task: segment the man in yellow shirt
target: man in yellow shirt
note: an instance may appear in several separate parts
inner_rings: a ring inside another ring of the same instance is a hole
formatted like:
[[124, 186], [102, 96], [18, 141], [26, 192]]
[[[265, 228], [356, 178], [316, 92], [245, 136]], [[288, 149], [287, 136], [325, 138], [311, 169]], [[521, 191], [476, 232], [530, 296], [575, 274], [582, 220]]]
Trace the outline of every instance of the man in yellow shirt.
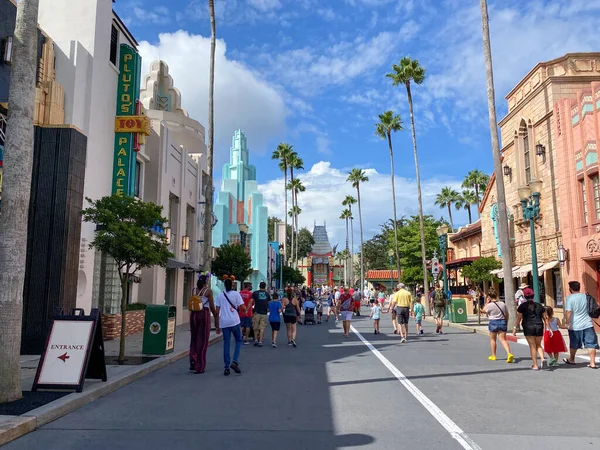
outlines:
[[394, 306], [398, 323], [399, 324], [398, 331], [401, 337], [401, 343], [405, 343], [408, 335], [408, 325], [411, 306], [412, 308], [413, 299], [411, 293], [408, 291], [403, 283], [399, 283], [397, 292], [394, 295], [387, 312]]

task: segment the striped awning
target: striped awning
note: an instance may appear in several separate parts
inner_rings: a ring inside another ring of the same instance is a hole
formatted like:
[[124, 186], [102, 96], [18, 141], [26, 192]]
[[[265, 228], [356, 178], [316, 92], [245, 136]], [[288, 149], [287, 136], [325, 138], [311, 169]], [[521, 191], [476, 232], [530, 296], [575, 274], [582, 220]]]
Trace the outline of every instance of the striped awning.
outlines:
[[546, 270], [549, 270], [553, 269], [559, 265], [559, 261], [551, 261], [540, 266], [538, 270], [540, 276], [543, 275]]
[[518, 278], [525, 277], [531, 272], [532, 268], [532, 264], [527, 264], [514, 269], [513, 270], [513, 277]]

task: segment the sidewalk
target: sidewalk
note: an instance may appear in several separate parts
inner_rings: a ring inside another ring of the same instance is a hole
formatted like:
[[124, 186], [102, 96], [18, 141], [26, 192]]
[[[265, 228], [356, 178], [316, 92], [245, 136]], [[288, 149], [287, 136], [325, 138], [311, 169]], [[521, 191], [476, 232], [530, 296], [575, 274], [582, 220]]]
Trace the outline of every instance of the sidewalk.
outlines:
[[[141, 365], [107, 365], [108, 381], [104, 382], [97, 380], [85, 380], [83, 392], [79, 393], [71, 393], [19, 416], [12, 416], [0, 415], [0, 446], [36, 429], [89, 403], [164, 367], [188, 356], [190, 337], [189, 324], [183, 324], [176, 328], [174, 352], [168, 354]], [[36, 355], [21, 355], [21, 375], [23, 391], [30, 391], [33, 383], [40, 356]], [[131, 356], [142, 356], [142, 349], [143, 332], [126, 338], [126, 355]], [[106, 356], [114, 356], [118, 355], [120, 340], [113, 340], [104, 342]], [[212, 331], [209, 346], [219, 341], [221, 336]]]

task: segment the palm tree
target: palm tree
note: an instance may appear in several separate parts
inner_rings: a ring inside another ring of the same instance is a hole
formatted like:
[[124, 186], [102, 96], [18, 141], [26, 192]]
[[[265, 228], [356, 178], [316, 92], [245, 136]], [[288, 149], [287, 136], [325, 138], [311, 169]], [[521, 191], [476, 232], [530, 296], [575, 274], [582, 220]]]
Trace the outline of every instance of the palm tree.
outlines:
[[364, 291], [364, 260], [363, 237], [362, 215], [361, 210], [360, 188], [360, 184], [364, 183], [369, 181], [369, 179], [365, 174], [364, 170], [355, 168], [349, 174], [347, 181], [351, 182], [352, 186], [357, 189], [358, 208], [359, 214], [360, 238], [361, 245], [360, 248], [360, 266], [361, 272], [360, 285], [359, 289]]
[[379, 115], [380, 123], [375, 124], [376, 130], [376, 135], [383, 139], [387, 139], [390, 154], [391, 170], [392, 197], [393, 205], [393, 214], [394, 220], [393, 224], [395, 241], [395, 250], [399, 281], [400, 281], [400, 260], [398, 239], [397, 218], [394, 175], [394, 162], [392, 142], [391, 137], [391, 133], [403, 130], [401, 119], [399, 115], [394, 115], [393, 111], [389, 110]]
[[352, 212], [352, 205], [357, 203], [357, 199], [350, 195], [347, 195], [342, 202], [342, 206], [347, 207], [350, 211], [350, 215], [349, 219], [350, 223], [350, 250], [349, 255], [352, 261], [350, 269], [350, 276], [351, 284], [354, 284], [354, 261], [353, 257], [354, 245], [353, 217]]
[[[288, 207], [287, 182], [287, 173], [289, 164], [289, 160], [293, 152], [293, 146], [286, 143], [280, 143], [275, 151], [273, 152], [272, 157], [273, 160], [280, 160], [279, 167], [284, 173], [284, 183], [285, 205], [284, 209], [285, 225], [285, 235], [283, 239], [284, 253], [284, 262], [288, 261], [287, 260], [287, 223], [288, 225], [287, 216]], [[293, 232], [292, 235], [293, 238]]]
[[[296, 151], [292, 151], [288, 159], [287, 164], [290, 171], [290, 180], [292, 184], [295, 181], [294, 176], [294, 169], [304, 169], [303, 165], [303, 161], [298, 155]], [[293, 231], [291, 239], [291, 247], [292, 261], [297, 265], [297, 255], [298, 254], [294, 255], [295, 248], [298, 247], [294, 243], [297, 238], [297, 218], [292, 218], [292, 226], [293, 230], [296, 229], [296, 232]], [[288, 189], [291, 191], [292, 197], [292, 206], [296, 205], [297, 198], [293, 190], [288, 185]]]
[[[496, 112], [491, 48], [487, 0], [480, 0], [480, 5], [482, 21], [482, 34], [486, 72], [489, 121], [494, 167], [498, 214], [498, 234], [500, 242], [504, 281], [504, 297], [509, 300], [514, 298], [514, 288], [512, 274], [512, 267], [509, 234], [507, 218], [508, 214], [505, 195], [503, 173], [500, 151]], [[509, 329], [513, 327], [516, 314], [516, 306], [514, 301], [507, 301], [509, 312]]]
[[211, 31], [211, 40], [209, 70], [209, 94], [208, 117], [207, 156], [207, 170], [206, 183], [207, 189], [205, 193], [205, 206], [204, 215], [205, 219], [203, 231], [204, 240], [203, 253], [203, 268], [206, 272], [211, 270], [212, 254], [213, 200], [213, 178], [214, 136], [214, 86], [215, 64], [216, 30], [216, 26], [214, 0], [208, 0]]
[[[296, 178], [288, 182], [288, 190], [290, 190], [292, 194], [292, 209], [298, 206], [298, 193], [306, 190], [300, 179]], [[298, 244], [297, 233], [299, 232], [298, 219], [298, 215], [295, 215], [291, 217], [292, 219], [292, 226], [296, 234], [295, 245], [292, 249], [292, 259], [297, 262], [298, 258]], [[292, 241], [292, 246], [294, 246], [294, 241]]]
[[455, 190], [449, 187], [444, 187], [441, 191], [436, 197], [435, 204], [440, 206], [441, 208], [448, 207], [449, 219], [451, 228], [451, 232], [454, 231], [453, 220], [452, 216], [451, 207], [458, 201], [460, 201], [460, 194]]
[[348, 280], [347, 282], [348, 274], [347, 267], [348, 263], [349, 253], [347, 249], [344, 250], [336, 254], [336, 258], [340, 263], [343, 262], [344, 266], [344, 282], [347, 286]]
[[[347, 256], [348, 259], [349, 255], [349, 222], [352, 217], [352, 214], [350, 209], [344, 209], [340, 215], [340, 219], [345, 220], [346, 224], [346, 243], [345, 252]], [[348, 278], [346, 273], [345, 279], [345, 283], [348, 284]], [[347, 259], [346, 258], [345, 266], [346, 268], [347, 263]]]
[[463, 190], [459, 197], [455, 203], [455, 207], [458, 209], [464, 209], [468, 211], [469, 223], [472, 223], [472, 217], [471, 206], [477, 204], [477, 198], [475, 192], [472, 190]]
[[14, 35], [14, 48], [8, 104], [8, 122], [6, 132], [4, 160], [2, 211], [0, 217], [0, 317], [0, 403], [16, 401], [22, 397], [22, 389], [20, 365], [20, 355], [22, 316], [23, 307], [22, 303], [26, 256], [27, 227], [28, 213], [30, 196], [34, 138], [34, 109], [37, 62], [37, 48], [38, 38], [37, 23], [39, 0], [20, 0], [17, 4], [17, 11]]
[[[420, 182], [420, 174], [418, 162], [417, 144], [414, 117], [412, 96], [411, 89], [411, 83], [413, 82], [418, 85], [422, 84], [425, 79], [425, 70], [420, 65], [417, 60], [411, 60], [409, 56], [402, 58], [399, 65], [393, 64], [393, 72], [386, 75], [386, 77], [391, 78], [394, 86], [402, 84], [406, 87], [411, 123], [414, 157], [417, 183], [420, 227], [420, 232], [423, 274], [424, 280], [423, 286], [424, 292], [428, 292], [428, 279], [425, 240], [425, 235], [423, 214], [422, 197]], [[430, 313], [429, 302], [425, 302], [425, 307], [426, 315]]]
[[474, 189], [476, 198], [476, 204], [479, 211], [481, 197], [481, 191], [484, 191], [489, 181], [489, 176], [483, 172], [477, 169], [475, 169], [468, 172], [462, 184], [462, 188]]

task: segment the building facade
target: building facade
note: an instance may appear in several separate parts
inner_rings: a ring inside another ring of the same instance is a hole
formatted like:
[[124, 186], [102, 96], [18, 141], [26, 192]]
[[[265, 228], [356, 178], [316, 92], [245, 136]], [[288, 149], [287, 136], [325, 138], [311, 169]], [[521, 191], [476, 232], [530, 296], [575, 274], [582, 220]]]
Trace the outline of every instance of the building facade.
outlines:
[[140, 303], [173, 305], [177, 307], [177, 323], [188, 322], [187, 302], [195, 283], [197, 273], [200, 269], [203, 234], [201, 219], [204, 208], [202, 181], [206, 179], [206, 160], [205, 129], [200, 123], [190, 117], [181, 106], [181, 94], [175, 86], [167, 65], [164, 61], [153, 61], [150, 66], [150, 72], [145, 76], [140, 96], [146, 115], [150, 122], [151, 134], [147, 137], [143, 150], [138, 156], [143, 160], [138, 163], [138, 175], [141, 179], [140, 188], [136, 195], [146, 201], [152, 202], [163, 207], [163, 215], [170, 220], [166, 232], [173, 258], [169, 260], [166, 268], [158, 267], [147, 268], [142, 271], [138, 299]]
[[454, 295], [466, 295], [469, 286], [469, 280], [465, 279], [462, 273], [462, 268], [470, 264], [481, 257], [482, 230], [481, 225], [481, 218], [473, 223], [459, 228], [456, 233], [450, 233], [448, 236], [448, 241], [447, 262], [446, 266], [448, 274], [448, 284]]
[[[268, 212], [267, 207], [263, 205], [263, 195], [259, 192], [256, 179], [256, 168], [249, 163], [249, 152], [245, 134], [240, 129], [234, 133], [230, 150], [230, 162], [223, 165], [222, 174], [222, 184], [214, 206], [216, 221], [212, 236], [212, 247], [219, 247], [226, 243], [239, 243], [250, 254], [253, 273], [249, 277], [249, 281], [255, 286], [268, 281]], [[217, 281], [213, 278], [213, 284]]]
[[[505, 178], [505, 188], [511, 244], [514, 284], [525, 282], [531, 285], [533, 281], [531, 273], [531, 242], [529, 222], [524, 219], [519, 197], [518, 189], [530, 185], [531, 180], [542, 182], [540, 197], [540, 217], [535, 223], [536, 248], [538, 259], [539, 284], [542, 301], [552, 306], [562, 307], [563, 302], [564, 282], [558, 262], [558, 251], [561, 241], [563, 223], [561, 210], [569, 206], [561, 203], [560, 191], [562, 187], [559, 161], [564, 157], [562, 149], [557, 146], [555, 104], [564, 100], [575, 100], [582, 89], [589, 89], [591, 81], [600, 81], [599, 53], [572, 53], [551, 61], [540, 63], [533, 68], [506, 97], [508, 104], [508, 113], [499, 123], [502, 140], [503, 173]], [[496, 200], [495, 176], [492, 176], [480, 207], [482, 231], [482, 256], [501, 256], [498, 235], [498, 214]], [[501, 270], [496, 275], [503, 276]]]

